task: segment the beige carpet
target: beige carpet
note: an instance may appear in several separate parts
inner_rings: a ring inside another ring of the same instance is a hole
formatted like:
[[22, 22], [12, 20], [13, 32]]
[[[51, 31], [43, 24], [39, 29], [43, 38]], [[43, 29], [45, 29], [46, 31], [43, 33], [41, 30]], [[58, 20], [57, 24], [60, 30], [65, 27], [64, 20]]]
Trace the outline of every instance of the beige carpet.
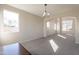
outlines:
[[60, 35], [57, 34], [53, 35], [52, 35], [44, 39], [40, 39], [34, 40], [27, 42], [21, 44], [26, 48], [28, 49], [26, 50], [29, 50], [31, 54], [36, 55], [79, 55], [79, 45], [77, 44], [75, 44], [75, 40], [73, 36], [66, 35], [62, 34], [61, 35], [59, 34]]

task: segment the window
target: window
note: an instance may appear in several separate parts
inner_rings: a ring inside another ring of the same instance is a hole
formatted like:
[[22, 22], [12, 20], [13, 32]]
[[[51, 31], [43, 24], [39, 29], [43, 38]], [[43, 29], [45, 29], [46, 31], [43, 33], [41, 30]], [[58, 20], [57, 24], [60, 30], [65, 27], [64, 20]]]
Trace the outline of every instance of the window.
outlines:
[[46, 24], [48, 29], [50, 28], [50, 22], [48, 20]]
[[3, 20], [4, 24], [4, 27], [8, 29], [5, 29], [12, 32], [19, 32], [19, 14], [8, 10], [4, 10], [3, 12], [4, 22]]
[[73, 28], [72, 27], [73, 20], [66, 20], [62, 21], [62, 30], [65, 31], [69, 31]]

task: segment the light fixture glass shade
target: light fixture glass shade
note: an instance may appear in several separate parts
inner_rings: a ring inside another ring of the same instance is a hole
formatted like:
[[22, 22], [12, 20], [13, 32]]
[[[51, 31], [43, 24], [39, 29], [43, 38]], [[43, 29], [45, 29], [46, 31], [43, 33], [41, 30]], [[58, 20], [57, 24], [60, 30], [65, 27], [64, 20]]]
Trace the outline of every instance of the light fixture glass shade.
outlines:
[[43, 15], [44, 17], [46, 14], [46, 12], [44, 12]]
[[51, 14], [47, 12], [47, 7], [46, 9], [47, 4], [44, 4], [45, 8], [45, 10], [43, 14], [43, 18], [45, 16], [49, 16]]
[[47, 12], [44, 12], [43, 14], [43, 18], [45, 16], [49, 16], [51, 14]]

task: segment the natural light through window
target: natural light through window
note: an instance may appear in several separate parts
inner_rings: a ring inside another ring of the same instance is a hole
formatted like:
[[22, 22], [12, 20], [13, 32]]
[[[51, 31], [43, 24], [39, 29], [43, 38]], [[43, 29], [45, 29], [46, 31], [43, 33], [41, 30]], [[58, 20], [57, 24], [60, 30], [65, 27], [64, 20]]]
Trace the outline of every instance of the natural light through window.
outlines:
[[50, 44], [53, 49], [54, 53], [55, 52], [57, 51], [59, 47], [52, 38], [50, 41], [49, 39]]
[[51, 22], [47, 21], [47, 25], [46, 23], [48, 30], [50, 27], [50, 23]]
[[4, 21], [4, 27], [7, 27], [9, 31], [14, 32], [19, 32], [19, 14], [18, 13], [7, 10], [5, 10], [3, 11]]
[[66, 39], [66, 37], [62, 35], [58, 34], [58, 36], [64, 39]]
[[73, 20], [63, 20], [62, 23], [62, 31], [69, 31], [73, 28], [72, 27]]

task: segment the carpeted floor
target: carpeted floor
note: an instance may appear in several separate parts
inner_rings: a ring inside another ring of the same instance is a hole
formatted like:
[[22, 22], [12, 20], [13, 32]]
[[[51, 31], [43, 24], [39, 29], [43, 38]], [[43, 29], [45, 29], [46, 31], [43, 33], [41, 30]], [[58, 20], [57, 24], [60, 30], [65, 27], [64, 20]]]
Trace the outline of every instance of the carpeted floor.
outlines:
[[71, 36], [62, 34], [54, 34], [56, 35], [52, 35], [43, 39], [39, 39], [30, 41], [28, 42], [22, 43], [23, 46], [29, 51], [30, 51], [31, 54], [36, 55], [79, 55], [79, 45], [77, 44], [75, 44], [75, 38]]

